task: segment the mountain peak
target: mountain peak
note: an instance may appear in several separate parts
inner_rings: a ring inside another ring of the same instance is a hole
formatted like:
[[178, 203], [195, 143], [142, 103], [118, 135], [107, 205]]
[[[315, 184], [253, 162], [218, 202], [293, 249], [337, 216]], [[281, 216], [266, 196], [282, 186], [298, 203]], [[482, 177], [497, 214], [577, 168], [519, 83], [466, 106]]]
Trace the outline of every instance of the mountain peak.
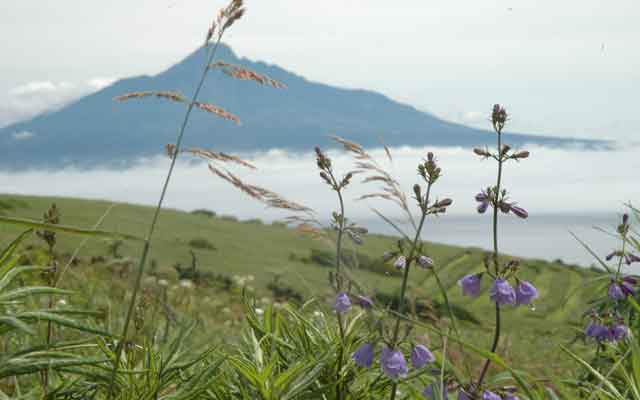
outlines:
[[[218, 70], [211, 70], [199, 100], [213, 103], [238, 116], [243, 123], [239, 126], [206, 113], [194, 112], [187, 130], [185, 144], [206, 147], [221, 151], [253, 151], [277, 148], [308, 151], [318, 144], [330, 145], [326, 136], [334, 131], [366, 147], [378, 147], [381, 135], [387, 145], [434, 146], [474, 146], [493, 143], [493, 133], [443, 121], [431, 115], [372, 91], [343, 89], [309, 81], [278, 66], [241, 58], [226, 44], [219, 44], [215, 59], [242, 66], [269, 76], [287, 85], [287, 89], [281, 90], [231, 78]], [[168, 69], [154, 76], [139, 76], [120, 80], [59, 110], [0, 130], [0, 146], [8, 151], [0, 160], [0, 167], [21, 169], [42, 166], [117, 164], [162, 153], [164, 145], [174, 141], [184, 110], [181, 105], [153, 98], [122, 103], [113, 101], [113, 97], [129, 92], [151, 90], [174, 90], [191, 96], [204, 65], [207, 49], [199, 48]], [[576, 141], [545, 137], [513, 134], [507, 139], [514, 145], [533, 143], [556, 146], [570, 144]], [[597, 142], [578, 141], [586, 145], [597, 145]]]

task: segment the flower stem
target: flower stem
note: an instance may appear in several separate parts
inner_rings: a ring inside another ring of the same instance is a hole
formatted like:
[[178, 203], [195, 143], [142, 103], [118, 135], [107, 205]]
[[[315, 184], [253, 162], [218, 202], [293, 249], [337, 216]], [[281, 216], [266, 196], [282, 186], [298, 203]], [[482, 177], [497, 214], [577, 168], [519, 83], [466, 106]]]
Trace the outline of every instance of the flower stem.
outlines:
[[200, 80], [186, 111], [180, 130], [175, 143], [175, 151], [173, 156], [165, 179], [162, 188], [161, 194], [154, 212], [148, 234], [145, 240], [140, 260], [138, 266], [134, 285], [122, 332], [115, 351], [115, 355], [108, 393], [108, 399], [112, 398], [117, 373], [120, 361], [126, 340], [128, 330], [135, 306], [136, 301], [145, 267], [151, 241], [156, 225], [175, 166], [178, 157], [188, 121], [195, 102], [197, 99], [205, 81], [209, 68], [223, 35], [224, 31], [221, 32], [212, 49], [207, 55], [206, 63], [203, 70]]
[[[342, 291], [341, 267], [342, 255], [342, 243], [344, 230], [345, 214], [344, 200], [341, 192], [341, 188], [339, 183], [332, 172], [328, 171], [332, 182], [338, 197], [340, 209], [340, 219], [338, 229], [338, 234], [336, 242], [336, 288], [338, 293]], [[337, 400], [342, 400], [342, 389], [340, 384], [338, 383], [341, 376], [341, 371], [343, 364], [345, 341], [345, 335], [344, 322], [341, 314], [337, 311], [337, 316], [341, 343], [338, 355], [338, 360], [336, 374], [336, 396]]]
[[[493, 259], [496, 277], [499, 277], [499, 267], [498, 236], [498, 213], [499, 205], [498, 200], [500, 192], [503, 162], [502, 149], [501, 132], [497, 130], [498, 140], [498, 168], [497, 181], [494, 194], [493, 221], [493, 244], [494, 248], [493, 255]], [[494, 338], [491, 348], [492, 354], [496, 351], [499, 341], [500, 335], [500, 306], [496, 300], [495, 307], [496, 323], [495, 327]], [[480, 390], [482, 384], [490, 364], [490, 360], [488, 357], [485, 362], [476, 386], [476, 391]]]
[[[398, 309], [398, 315], [396, 319], [392, 341], [394, 348], [397, 344], [399, 333], [401, 317], [404, 311], [405, 301], [405, 294], [407, 286], [410, 267], [420, 238], [422, 229], [427, 215], [427, 211], [432, 183], [430, 181], [427, 186], [427, 190], [422, 208], [422, 213], [409, 254], [404, 272], [401, 288]], [[394, 400], [396, 396], [397, 386], [397, 382], [393, 381], [390, 400]]]

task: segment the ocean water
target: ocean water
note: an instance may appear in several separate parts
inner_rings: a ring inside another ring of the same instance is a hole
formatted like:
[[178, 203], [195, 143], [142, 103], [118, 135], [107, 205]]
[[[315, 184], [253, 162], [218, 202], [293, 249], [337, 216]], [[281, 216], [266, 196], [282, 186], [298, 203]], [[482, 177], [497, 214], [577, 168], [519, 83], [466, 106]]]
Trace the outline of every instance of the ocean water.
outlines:
[[[527, 220], [522, 220], [512, 215], [500, 215], [499, 220], [499, 248], [502, 253], [525, 258], [532, 258], [550, 261], [561, 260], [565, 263], [583, 266], [599, 265], [598, 261], [589, 253], [571, 233], [572, 232], [601, 258], [620, 245], [619, 240], [600, 230], [604, 229], [611, 234], [615, 230], [615, 226], [620, 220], [618, 215], [601, 213], [594, 215], [572, 215], [568, 214], [542, 215], [532, 215]], [[492, 218], [488, 213], [484, 215], [452, 215], [429, 219], [423, 231], [423, 240], [455, 245], [476, 247], [488, 250], [493, 249]], [[380, 218], [362, 221], [372, 232], [397, 235], [396, 231]]]

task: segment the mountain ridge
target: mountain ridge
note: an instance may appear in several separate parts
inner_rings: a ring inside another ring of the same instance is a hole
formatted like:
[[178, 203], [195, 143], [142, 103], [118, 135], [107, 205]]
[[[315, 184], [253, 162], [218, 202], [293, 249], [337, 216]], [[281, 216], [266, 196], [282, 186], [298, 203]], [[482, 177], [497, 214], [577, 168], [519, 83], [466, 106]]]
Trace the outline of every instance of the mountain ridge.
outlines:
[[[318, 144], [328, 145], [327, 134], [335, 133], [368, 147], [380, 147], [380, 136], [388, 146], [459, 146], [468, 147], [492, 144], [494, 140], [492, 132], [468, 127], [439, 119], [432, 114], [394, 100], [383, 94], [366, 89], [340, 88], [312, 81], [276, 65], [237, 56], [230, 47], [221, 44], [216, 58], [231, 64], [239, 64], [286, 84], [286, 89], [274, 89], [231, 78], [219, 71], [212, 70], [202, 90], [201, 101], [210, 102], [239, 117], [243, 124], [237, 126], [202, 112], [194, 112], [188, 126], [185, 145], [211, 148], [220, 151], [264, 151], [276, 148], [308, 151]], [[34, 167], [59, 167], [67, 165], [89, 166], [99, 164], [121, 164], [162, 153], [163, 146], [174, 141], [184, 110], [177, 104], [154, 98], [120, 103], [112, 99], [127, 92], [169, 90], [191, 95], [205, 60], [203, 49], [198, 49], [179, 62], [154, 75], [140, 75], [121, 79], [98, 91], [76, 100], [59, 109], [0, 129], [0, 146], [7, 150], [6, 156], [0, 157], [0, 167], [15, 169]], [[566, 146], [574, 144], [589, 147], [603, 146], [608, 142], [506, 133], [507, 141], [515, 146], [531, 143], [547, 146]], [[23, 140], [14, 139], [14, 133], [29, 132]]]

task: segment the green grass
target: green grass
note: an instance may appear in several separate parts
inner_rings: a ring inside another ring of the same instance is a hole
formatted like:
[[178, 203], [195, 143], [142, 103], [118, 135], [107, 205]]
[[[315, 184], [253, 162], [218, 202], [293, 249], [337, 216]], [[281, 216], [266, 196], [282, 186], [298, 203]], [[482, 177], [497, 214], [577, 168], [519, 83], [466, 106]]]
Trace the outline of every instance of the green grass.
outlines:
[[[237, 221], [230, 218], [170, 210], [162, 210], [149, 257], [157, 266], [156, 277], [146, 276], [145, 287], [150, 297], [159, 291], [157, 281], [161, 277], [169, 281], [168, 296], [171, 306], [179, 316], [201, 321], [204, 328], [191, 338], [200, 343], [211, 341], [233, 341], [233, 336], [219, 335], [215, 332], [229, 332], [242, 321], [239, 293], [222, 291], [210, 286], [191, 289], [180, 286], [173, 266], [180, 262], [182, 269], [191, 265], [191, 250], [197, 255], [198, 271], [232, 277], [253, 276], [254, 280], [246, 280], [258, 299], [270, 295], [267, 285], [277, 277], [281, 283], [299, 292], [306, 298], [320, 298], [328, 308], [331, 291], [327, 278], [330, 269], [308, 261], [312, 249], [330, 251], [329, 244], [280, 225]], [[580, 293], [566, 300], [566, 294], [598, 275], [594, 271], [536, 260], [525, 260], [521, 276], [533, 282], [540, 289], [541, 297], [534, 310], [521, 307], [504, 311], [504, 333], [500, 351], [518, 367], [550, 373], [573, 365], [560, 351], [558, 346], [572, 340], [587, 297]], [[78, 265], [71, 268], [62, 285], [80, 292], [75, 298], [84, 307], [107, 310], [106, 328], [116, 331], [133, 276], [127, 269], [140, 254], [141, 243], [124, 242], [118, 251], [123, 260], [109, 260], [108, 242], [92, 239], [80, 252]], [[479, 326], [464, 321], [466, 338], [484, 348], [489, 347], [493, 330], [493, 306], [487, 301], [488, 279], [485, 283], [485, 293], [477, 299], [462, 297], [456, 283], [459, 278], [468, 273], [483, 270], [483, 250], [428, 243], [426, 248], [436, 264], [436, 269], [446, 288], [452, 303], [467, 310], [480, 322]], [[64, 198], [0, 195], [0, 204], [9, 205], [0, 210], [4, 214], [18, 217], [39, 219], [53, 201], [61, 210], [61, 223], [90, 229], [113, 203]], [[140, 236], [145, 235], [152, 212], [150, 207], [118, 203], [109, 213], [100, 228]], [[392, 294], [398, 289], [400, 281], [398, 277], [353, 268], [350, 272], [370, 294], [377, 292]], [[429, 272], [417, 269], [412, 274], [408, 292], [411, 297], [442, 302], [435, 280]], [[356, 251], [371, 257], [381, 257], [383, 250], [392, 249], [396, 238], [370, 234]], [[76, 249], [83, 238], [60, 234], [57, 252], [62, 259]], [[149, 329], [162, 330], [162, 309], [151, 302], [144, 314]], [[6, 245], [20, 233], [19, 227], [0, 225], [0, 245]], [[210, 243], [210, 248], [193, 247], [194, 240]], [[42, 246], [34, 235], [25, 245]], [[90, 258], [102, 255], [104, 260], [91, 263]], [[585, 350], [577, 344], [573, 349], [579, 353]]]

